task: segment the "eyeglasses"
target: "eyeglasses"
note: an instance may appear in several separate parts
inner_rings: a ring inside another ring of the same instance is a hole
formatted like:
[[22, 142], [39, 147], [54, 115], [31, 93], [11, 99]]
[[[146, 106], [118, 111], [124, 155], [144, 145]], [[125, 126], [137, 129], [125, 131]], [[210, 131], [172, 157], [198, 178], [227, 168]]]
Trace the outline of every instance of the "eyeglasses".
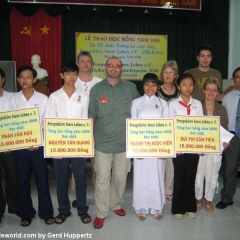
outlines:
[[215, 89], [205, 89], [206, 92], [210, 92], [217, 93], [219, 91]]
[[109, 64], [105, 65], [109, 68], [112, 68], [119, 69], [123, 66], [116, 64], [118, 65]]

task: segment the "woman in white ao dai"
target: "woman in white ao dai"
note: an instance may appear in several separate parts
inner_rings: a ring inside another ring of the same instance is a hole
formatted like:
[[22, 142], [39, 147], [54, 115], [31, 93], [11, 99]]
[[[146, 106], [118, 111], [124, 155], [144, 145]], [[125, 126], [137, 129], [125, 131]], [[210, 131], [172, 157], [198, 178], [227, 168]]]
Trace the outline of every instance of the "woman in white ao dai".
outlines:
[[[165, 163], [164, 159], [156, 158], [134, 158], [134, 170], [133, 193], [133, 206], [140, 220], [146, 220], [146, 214], [150, 213], [153, 214], [156, 219], [160, 220], [162, 217], [161, 213], [165, 202], [165, 190], [164, 183], [165, 167]], [[144, 94], [142, 97], [135, 99], [132, 103], [131, 114], [131, 118], [141, 118], [145, 119], [152, 118], [152, 119], [167, 118], [168, 116], [168, 106], [166, 101], [158, 98], [155, 94], [157, 92], [159, 85], [159, 81], [157, 75], [153, 74], [146, 74], [143, 79], [143, 84]]]

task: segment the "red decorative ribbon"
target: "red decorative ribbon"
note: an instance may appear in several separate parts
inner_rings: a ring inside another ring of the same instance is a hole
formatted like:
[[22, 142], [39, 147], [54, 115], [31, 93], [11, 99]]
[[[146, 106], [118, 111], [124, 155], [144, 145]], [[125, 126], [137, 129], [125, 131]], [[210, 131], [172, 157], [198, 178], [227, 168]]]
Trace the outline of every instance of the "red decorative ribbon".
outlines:
[[187, 105], [185, 103], [181, 101], [178, 102], [183, 106], [187, 108], [187, 115], [191, 115], [190, 114], [191, 109], [190, 108], [191, 104]]

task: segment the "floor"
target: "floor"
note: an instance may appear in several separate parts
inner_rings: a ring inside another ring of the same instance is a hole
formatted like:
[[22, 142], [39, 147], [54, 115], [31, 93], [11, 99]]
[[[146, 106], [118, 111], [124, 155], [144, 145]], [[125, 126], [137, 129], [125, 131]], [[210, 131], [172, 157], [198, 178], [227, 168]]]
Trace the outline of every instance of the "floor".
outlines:
[[[47, 226], [44, 222], [36, 216], [29, 227], [20, 227], [20, 220], [17, 216], [6, 213], [5, 214], [0, 225], [0, 239], [19, 239], [23, 238], [28, 239], [84, 239], [89, 238], [99, 240], [146, 240], [150, 239], [167, 240], [240, 240], [240, 178], [238, 178], [238, 187], [234, 199], [234, 205], [230, 206], [223, 210], [215, 209], [214, 213], [209, 213], [204, 210], [197, 212], [197, 219], [191, 219], [185, 216], [183, 220], [176, 220], [171, 213], [171, 204], [167, 203], [163, 211], [163, 220], [157, 220], [150, 216], [144, 221], [140, 221], [137, 217], [132, 206], [132, 189], [133, 175], [131, 171], [128, 178], [128, 182], [125, 197], [124, 207], [127, 213], [124, 217], [117, 216], [114, 212], [110, 211], [108, 216], [105, 220], [103, 228], [99, 229], [94, 229], [92, 223], [88, 224], [83, 224], [77, 214], [76, 209], [72, 209], [72, 216], [67, 219], [61, 226], [56, 224]], [[91, 166], [89, 162], [87, 165], [87, 196], [89, 208], [89, 213], [94, 220], [95, 214], [93, 187], [91, 180]], [[57, 215], [56, 183], [55, 178], [54, 169], [49, 167], [49, 181], [54, 209], [55, 215]], [[37, 194], [34, 182], [34, 178], [32, 178], [32, 194], [34, 205], [37, 208]], [[215, 195], [214, 206], [220, 199], [219, 193]], [[222, 179], [220, 175], [220, 190], [222, 186]], [[7, 236], [2, 234], [12, 234]], [[72, 198], [70, 192], [70, 200]]]

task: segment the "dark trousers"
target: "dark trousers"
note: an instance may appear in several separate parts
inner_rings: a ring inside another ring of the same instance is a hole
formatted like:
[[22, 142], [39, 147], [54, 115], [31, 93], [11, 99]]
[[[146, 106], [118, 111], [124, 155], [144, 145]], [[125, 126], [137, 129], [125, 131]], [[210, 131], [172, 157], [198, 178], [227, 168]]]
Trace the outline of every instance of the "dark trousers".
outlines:
[[17, 170], [16, 163], [14, 156], [14, 152], [6, 153], [1, 152], [0, 155], [0, 182], [1, 180], [0, 187], [0, 218], [2, 217], [5, 211], [6, 207], [6, 202], [8, 206], [8, 212], [13, 213], [17, 212], [19, 207], [18, 190]]
[[88, 211], [88, 207], [86, 204], [86, 186], [85, 175], [86, 159], [82, 158], [64, 158], [60, 159], [54, 159], [53, 161], [56, 175], [57, 183], [57, 196], [59, 208], [58, 209], [60, 213], [64, 213], [66, 214], [70, 212], [70, 201], [68, 196], [69, 184], [70, 164], [71, 164], [76, 186], [76, 191], [77, 203], [78, 207], [77, 209], [79, 213]]
[[187, 212], [196, 212], [195, 188], [195, 181], [197, 170], [198, 163], [199, 159], [199, 155], [197, 154], [183, 154], [181, 155], [177, 155], [177, 157], [173, 158], [174, 172], [174, 185], [172, 205], [172, 213], [175, 214], [184, 214]]
[[239, 158], [240, 152], [240, 139], [236, 136], [234, 136], [230, 141], [230, 145], [225, 151], [224, 149], [224, 154], [223, 175], [223, 187], [221, 190], [221, 201], [225, 203], [229, 203], [233, 201], [233, 197], [236, 191], [237, 183], [237, 171]]
[[31, 195], [31, 185], [30, 187], [31, 170], [32, 168], [35, 178], [35, 180], [38, 192], [38, 214], [40, 218], [45, 219], [53, 216], [53, 208], [49, 188], [48, 179], [47, 160], [43, 156], [43, 147], [39, 147], [38, 150], [31, 151], [24, 149], [15, 151], [15, 155], [17, 163], [18, 174], [19, 186], [19, 193], [20, 203], [19, 214], [22, 219], [27, 218], [32, 218], [36, 215], [36, 211], [33, 207]]

